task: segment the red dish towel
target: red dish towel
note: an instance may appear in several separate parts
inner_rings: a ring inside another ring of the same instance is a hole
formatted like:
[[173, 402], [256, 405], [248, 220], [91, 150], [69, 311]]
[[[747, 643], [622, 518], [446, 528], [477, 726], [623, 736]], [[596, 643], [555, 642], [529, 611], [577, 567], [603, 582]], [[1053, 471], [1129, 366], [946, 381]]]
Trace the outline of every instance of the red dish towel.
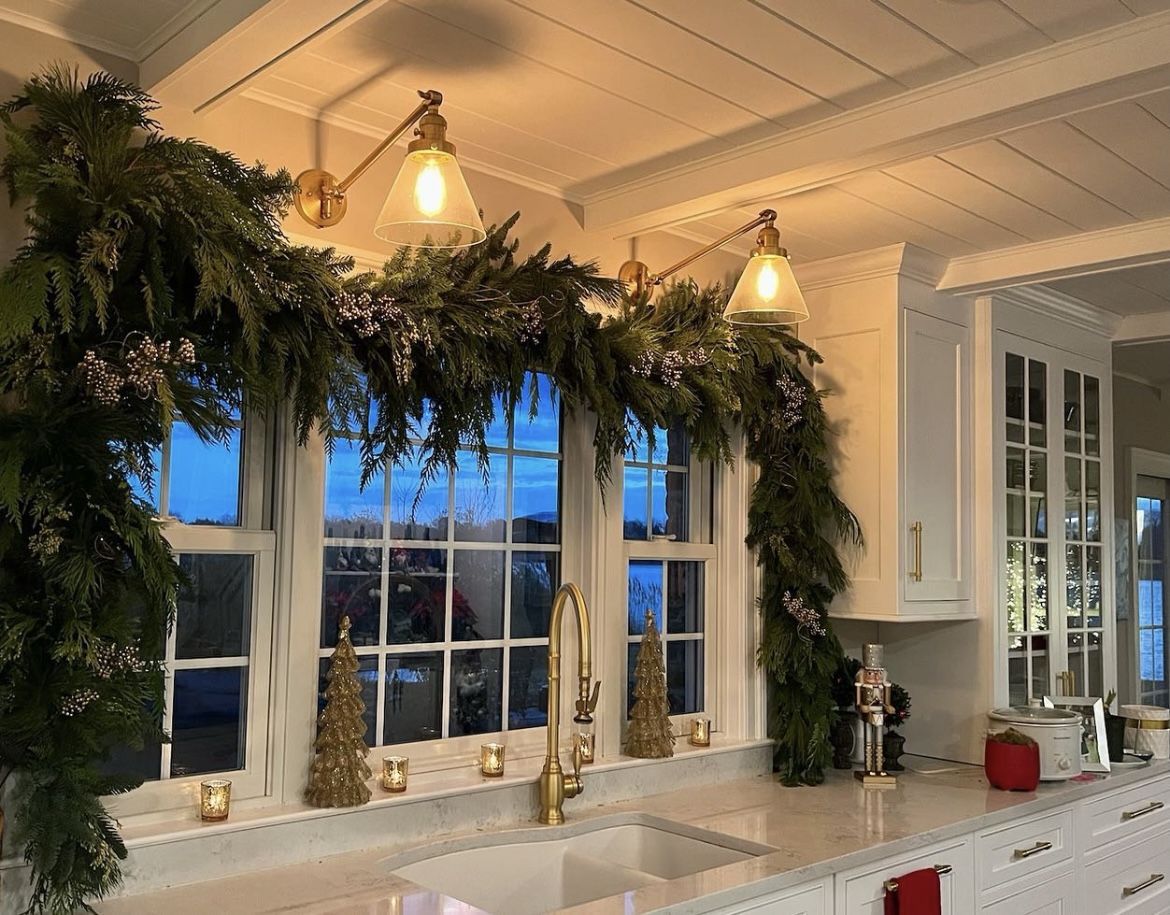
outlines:
[[898, 887], [896, 891], [886, 890], [884, 915], [942, 915], [940, 878], [938, 873], [931, 867], [911, 872], [896, 878]]

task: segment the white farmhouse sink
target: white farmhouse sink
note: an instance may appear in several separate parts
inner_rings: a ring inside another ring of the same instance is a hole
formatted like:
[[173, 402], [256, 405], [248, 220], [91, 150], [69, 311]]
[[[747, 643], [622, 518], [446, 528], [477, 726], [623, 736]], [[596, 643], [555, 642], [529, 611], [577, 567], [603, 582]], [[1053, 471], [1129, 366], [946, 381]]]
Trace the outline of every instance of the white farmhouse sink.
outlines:
[[518, 830], [454, 840], [396, 855], [382, 863], [395, 874], [423, 887], [499, 915], [533, 915], [580, 904], [772, 852], [771, 847], [641, 814], [621, 814], [554, 827]]

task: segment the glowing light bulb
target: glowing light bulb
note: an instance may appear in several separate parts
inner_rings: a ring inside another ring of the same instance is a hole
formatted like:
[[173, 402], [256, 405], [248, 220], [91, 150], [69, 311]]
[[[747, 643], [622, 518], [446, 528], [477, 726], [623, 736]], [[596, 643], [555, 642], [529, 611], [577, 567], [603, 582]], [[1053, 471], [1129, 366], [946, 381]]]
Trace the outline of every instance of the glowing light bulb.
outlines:
[[434, 217], [443, 211], [447, 204], [447, 191], [444, 177], [439, 163], [435, 158], [427, 161], [420, 171], [416, 180], [413, 197], [415, 206], [419, 212], [428, 217]]
[[780, 282], [779, 274], [768, 259], [761, 266], [758, 272], [756, 284], [756, 290], [760, 299], [766, 302], [771, 301], [777, 294]]

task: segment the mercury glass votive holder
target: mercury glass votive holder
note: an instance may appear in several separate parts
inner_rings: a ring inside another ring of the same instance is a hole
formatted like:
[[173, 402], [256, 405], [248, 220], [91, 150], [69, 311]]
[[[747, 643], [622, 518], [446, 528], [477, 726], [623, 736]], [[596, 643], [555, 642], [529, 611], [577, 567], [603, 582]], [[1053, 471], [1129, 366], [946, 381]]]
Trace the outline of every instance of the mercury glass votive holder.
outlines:
[[583, 765], [592, 764], [595, 759], [595, 734], [588, 732], [579, 732], [573, 735], [576, 746], [580, 748], [580, 760]]
[[231, 781], [224, 779], [211, 779], [200, 782], [200, 814], [203, 821], [212, 822], [226, 820], [230, 813]]
[[400, 793], [405, 791], [407, 787], [409, 758], [404, 756], [389, 756], [382, 759], [382, 785], [385, 790], [392, 793]]
[[691, 731], [689, 739], [689, 743], [694, 746], [705, 747], [710, 746], [711, 738], [711, 720], [708, 718], [694, 718], [691, 724]]
[[506, 747], [498, 743], [489, 743], [480, 746], [480, 767], [482, 775], [486, 777], [500, 777], [504, 774], [505, 756]]

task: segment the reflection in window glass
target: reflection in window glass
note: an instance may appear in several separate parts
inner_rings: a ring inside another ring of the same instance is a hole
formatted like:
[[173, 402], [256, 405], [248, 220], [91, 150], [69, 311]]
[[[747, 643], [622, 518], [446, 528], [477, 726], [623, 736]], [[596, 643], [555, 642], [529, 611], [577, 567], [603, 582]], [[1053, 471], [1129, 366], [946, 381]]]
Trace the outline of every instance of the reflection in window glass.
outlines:
[[[357, 675], [360, 685], [360, 696], [364, 705], [363, 718], [366, 728], [363, 739], [369, 747], [377, 744], [376, 735], [378, 684], [378, 664], [375, 658], [359, 657], [359, 668]], [[324, 708], [330, 662], [328, 658], [320, 658], [319, 663], [318, 702], [318, 715]]]
[[682, 541], [689, 540], [688, 508], [690, 499], [689, 444], [683, 423], [679, 420], [669, 429], [654, 429], [654, 444], [651, 449], [646, 432], [634, 427], [635, 443], [627, 450], [623, 474], [623, 519], [624, 537], [628, 540], [664, 539]]
[[[486, 482], [473, 451], [460, 451], [457, 471], [435, 474], [425, 487], [419, 452], [359, 489], [360, 469], [353, 451], [339, 446], [326, 471], [325, 488], [329, 519], [325, 529], [321, 656], [323, 663], [336, 643], [337, 621], [349, 607], [355, 651], [373, 677], [368, 708], [371, 747], [543, 725], [547, 683], [547, 638], [552, 595], [560, 585], [560, 407], [547, 378], [537, 376], [536, 415], [530, 418], [528, 390], [515, 406], [510, 430], [505, 405], [498, 401], [488, 435], [488, 476]], [[416, 448], [429, 420], [425, 414]]]
[[132, 490], [163, 516], [168, 516], [187, 524], [226, 526], [240, 526], [242, 475], [242, 422], [229, 431], [226, 441], [203, 442], [189, 425], [176, 421], [163, 448], [153, 453], [154, 471], [150, 480], [131, 478]]
[[628, 678], [627, 707], [632, 710], [634, 670], [648, 615], [652, 614], [661, 634], [672, 715], [702, 711], [704, 703], [703, 646], [705, 593], [704, 586], [705, 561], [638, 560], [632, 558], [629, 562], [627, 597], [628, 627]]
[[176, 657], [181, 659], [200, 658], [238, 657], [248, 654], [251, 613], [253, 601], [252, 554], [181, 554], [180, 567], [188, 580], [179, 593], [175, 627]]
[[177, 777], [235, 770], [244, 768], [244, 726], [246, 708], [248, 667], [244, 666], [204, 669], [181, 669], [174, 672], [174, 692], [171, 708], [172, 723], [171, 738], [171, 777]]

